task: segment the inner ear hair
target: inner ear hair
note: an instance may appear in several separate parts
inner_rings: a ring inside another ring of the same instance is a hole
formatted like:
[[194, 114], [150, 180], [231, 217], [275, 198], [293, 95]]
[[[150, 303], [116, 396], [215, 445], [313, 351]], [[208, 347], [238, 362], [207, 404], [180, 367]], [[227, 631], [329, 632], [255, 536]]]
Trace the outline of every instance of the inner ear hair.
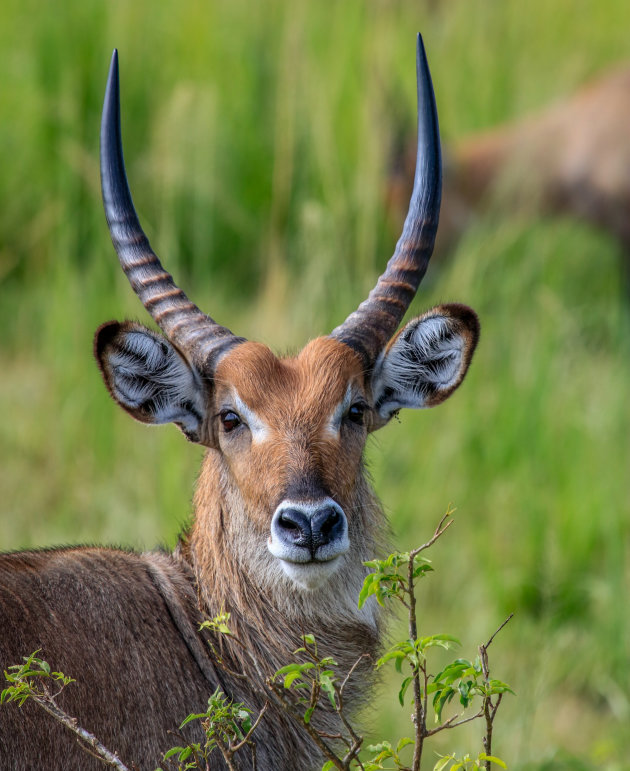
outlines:
[[94, 343], [94, 353], [108, 391], [117, 403], [137, 420], [152, 424], [174, 422], [191, 441], [199, 442], [205, 407], [204, 391], [201, 379], [196, 371], [171, 343], [161, 335], [140, 324], [128, 321], [121, 323], [114, 321], [102, 325], [96, 332]]
[[425, 408], [434, 406], [445, 400], [461, 383], [466, 373], [479, 337], [479, 322], [476, 313], [466, 306], [458, 304], [444, 304], [436, 307], [409, 322], [390, 342], [377, 363], [374, 374], [373, 387], [376, 411], [385, 422], [402, 407]]

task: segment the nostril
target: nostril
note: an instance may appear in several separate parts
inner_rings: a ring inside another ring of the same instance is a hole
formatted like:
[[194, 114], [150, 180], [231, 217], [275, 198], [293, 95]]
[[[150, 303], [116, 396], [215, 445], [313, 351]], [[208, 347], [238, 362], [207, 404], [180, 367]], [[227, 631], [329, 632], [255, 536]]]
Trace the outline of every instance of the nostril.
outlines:
[[322, 534], [329, 535], [332, 530], [335, 526], [340, 520], [339, 512], [335, 509], [331, 509], [329, 513], [319, 527]]
[[314, 514], [311, 523], [313, 542], [316, 548], [327, 544], [342, 536], [344, 529], [344, 518], [338, 508], [330, 506], [321, 509]]
[[286, 513], [282, 513], [278, 520], [279, 524], [283, 529], [288, 530], [299, 531], [300, 528], [297, 522], [292, 519]]
[[301, 512], [295, 509], [284, 509], [279, 515], [277, 519], [277, 523], [281, 536], [284, 540], [292, 543], [297, 546], [303, 546], [310, 549], [312, 541], [311, 525], [309, 519]]

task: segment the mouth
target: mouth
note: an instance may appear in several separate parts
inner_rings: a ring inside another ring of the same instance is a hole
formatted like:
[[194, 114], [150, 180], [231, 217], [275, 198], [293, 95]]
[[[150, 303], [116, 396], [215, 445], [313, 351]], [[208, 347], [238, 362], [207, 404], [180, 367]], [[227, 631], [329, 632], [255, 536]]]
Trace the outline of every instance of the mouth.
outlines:
[[312, 590], [317, 588], [326, 583], [339, 567], [341, 562], [338, 555], [325, 560], [315, 559], [297, 562], [279, 558], [279, 561], [283, 571], [292, 581], [303, 589]]
[[347, 538], [334, 543], [329, 543], [318, 547], [313, 554], [310, 548], [293, 544], [288, 544], [285, 542], [279, 542], [271, 536], [267, 544], [269, 552], [281, 561], [295, 565], [319, 565], [328, 563], [333, 561], [348, 551], [349, 545]]

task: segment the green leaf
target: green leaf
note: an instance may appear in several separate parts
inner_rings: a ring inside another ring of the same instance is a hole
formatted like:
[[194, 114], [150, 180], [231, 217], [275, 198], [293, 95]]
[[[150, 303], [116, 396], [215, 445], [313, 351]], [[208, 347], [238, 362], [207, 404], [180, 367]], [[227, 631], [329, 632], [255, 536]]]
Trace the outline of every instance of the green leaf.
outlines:
[[508, 684], [496, 679], [491, 679], [488, 684], [490, 688], [490, 693], [493, 694], [508, 692], [515, 695], [515, 693]]
[[315, 636], [312, 634], [304, 634], [303, 636], [302, 634], [302, 639], [306, 645], [314, 645], [315, 643]]
[[449, 763], [453, 761], [455, 757], [451, 756], [441, 756], [434, 766], [433, 771], [443, 771]]
[[181, 752], [184, 748], [180, 746], [175, 746], [177, 747], [173, 747], [164, 754], [163, 759], [166, 760], [170, 759], [172, 757]]
[[191, 755], [192, 753], [192, 746], [188, 746], [183, 749], [178, 758], [179, 761], [182, 762], [186, 761]]
[[451, 649], [452, 645], [461, 645], [459, 639], [451, 635], [443, 634], [437, 634], [418, 639], [416, 645], [421, 651], [427, 648], [439, 646], [447, 650]]
[[361, 609], [365, 603], [372, 592], [371, 587], [374, 580], [374, 574], [369, 574], [364, 580], [364, 582], [358, 598], [358, 608]]
[[446, 684], [450, 684], [464, 676], [475, 676], [475, 672], [471, 662], [464, 659], [457, 659], [457, 660], [448, 665], [434, 677], [434, 682], [443, 682]]
[[274, 677], [281, 677], [290, 672], [296, 671], [300, 671], [301, 665], [296, 663], [292, 663], [282, 667], [275, 672]]
[[337, 709], [336, 696], [334, 686], [333, 672], [327, 671], [320, 674], [320, 685], [322, 689], [327, 695], [333, 709]]
[[322, 767], [321, 771], [331, 771], [329, 770], [335, 768], [335, 766], [334, 761], [328, 760]]
[[191, 721], [196, 720], [207, 717], [207, 713], [199, 713], [197, 714], [191, 714], [186, 717], [179, 727], [181, 729]]
[[431, 565], [427, 563], [423, 563], [415, 567], [413, 573], [413, 577], [416, 578], [420, 576], [423, 577], [426, 573], [434, 571], [434, 569]]
[[437, 692], [433, 701], [433, 705], [437, 721], [441, 723], [443, 707], [451, 701], [456, 692], [452, 687], [446, 685], [442, 690]]
[[246, 710], [239, 710], [238, 717], [242, 724], [242, 728], [246, 735], [252, 728], [251, 714]]
[[383, 741], [375, 745], [368, 745], [367, 749], [369, 752], [378, 753], [384, 750], [392, 750], [391, 743], [387, 741]]
[[396, 661], [400, 660], [401, 664], [406, 659], [408, 655], [408, 651], [402, 650], [393, 650], [388, 652], [378, 659], [377, 664], [377, 668], [379, 668], [390, 660], [395, 659]]
[[406, 692], [409, 686], [413, 681], [413, 676], [409, 676], [402, 681], [401, 687], [398, 694], [398, 698], [401, 706], [404, 706], [404, 700]]
[[405, 747], [411, 744], [415, 744], [415, 742], [412, 738], [404, 737], [399, 740], [397, 747], [397, 752], [399, 752]]
[[315, 708], [316, 707], [309, 707], [311, 708], [307, 709], [304, 715], [303, 720], [305, 724], [309, 724], [313, 713]]
[[285, 676], [283, 685], [285, 689], [290, 689], [292, 685], [295, 681], [301, 677], [302, 673], [299, 671], [295, 671], [290, 673]]
[[504, 769], [507, 769], [507, 764], [501, 759], [495, 756], [486, 755], [484, 752], [479, 755], [479, 760], [488, 761], [497, 765]]
[[471, 689], [473, 685], [473, 681], [467, 680], [469, 681], [461, 681], [458, 686], [458, 690], [460, 694], [460, 702], [464, 707], [468, 707], [472, 699]]

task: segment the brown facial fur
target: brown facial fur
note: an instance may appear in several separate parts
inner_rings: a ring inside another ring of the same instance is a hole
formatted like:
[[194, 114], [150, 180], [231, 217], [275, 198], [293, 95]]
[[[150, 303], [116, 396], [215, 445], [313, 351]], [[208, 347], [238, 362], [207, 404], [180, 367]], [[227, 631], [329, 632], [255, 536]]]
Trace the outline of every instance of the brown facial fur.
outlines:
[[[307, 498], [329, 495], [344, 507], [355, 485], [367, 432], [367, 426], [342, 423], [337, 438], [328, 434], [325, 428], [333, 412], [344, 399], [349, 385], [353, 389], [352, 401], [365, 400], [365, 385], [358, 356], [345, 345], [329, 338], [320, 338], [311, 342], [294, 358], [278, 359], [266, 346], [256, 343], [245, 343], [227, 354], [217, 368], [210, 431], [227, 470], [241, 493], [248, 509], [261, 518], [256, 525], [267, 530], [272, 513], [283, 498], [289, 495]], [[238, 413], [234, 392], [269, 429], [264, 441], [255, 441], [246, 425], [226, 434], [222, 427], [219, 412], [223, 409], [232, 409]], [[366, 413], [365, 424], [370, 421]]]

